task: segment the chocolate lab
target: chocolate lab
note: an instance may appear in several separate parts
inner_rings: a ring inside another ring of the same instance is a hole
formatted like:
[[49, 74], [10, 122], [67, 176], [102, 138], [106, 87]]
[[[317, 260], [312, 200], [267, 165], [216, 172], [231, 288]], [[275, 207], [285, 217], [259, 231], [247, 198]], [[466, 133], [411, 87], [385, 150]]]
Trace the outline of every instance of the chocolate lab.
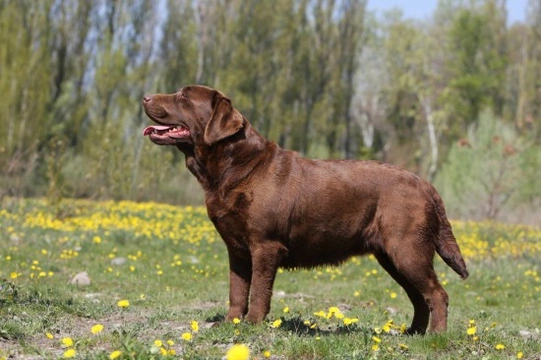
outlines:
[[142, 134], [158, 145], [173, 145], [185, 154], [186, 165], [203, 187], [208, 214], [227, 247], [230, 267], [230, 305], [226, 319], [242, 318], [252, 323], [261, 323], [269, 312], [274, 280], [278, 268], [311, 268], [325, 264], [336, 265], [353, 256], [371, 253], [388, 273], [404, 288], [414, 307], [414, 317], [407, 333], [425, 333], [430, 318], [430, 331], [440, 332], [447, 328], [448, 295], [439, 283], [433, 267], [433, 258], [436, 251], [450, 267], [464, 279], [468, 277], [468, 272], [445, 212], [442, 200], [432, 185], [409, 172], [393, 166], [370, 161], [342, 160], [312, 160], [301, 157], [298, 153], [282, 149], [275, 143], [261, 136], [223, 93], [208, 87], [196, 85], [184, 87], [174, 94], [144, 95], [143, 104], [146, 114], [159, 125], [145, 128]]

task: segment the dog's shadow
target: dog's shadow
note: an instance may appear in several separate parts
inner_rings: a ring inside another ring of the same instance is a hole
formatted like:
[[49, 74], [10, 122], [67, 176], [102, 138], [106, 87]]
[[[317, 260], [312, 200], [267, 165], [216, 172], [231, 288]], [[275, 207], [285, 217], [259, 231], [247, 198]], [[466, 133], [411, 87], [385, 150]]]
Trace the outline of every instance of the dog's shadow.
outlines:
[[372, 334], [373, 328], [360, 326], [356, 323], [347, 326], [335, 323], [323, 324], [318, 324], [317, 321], [305, 320], [299, 317], [285, 319], [281, 318], [281, 323], [277, 330], [281, 330], [301, 336], [324, 336], [342, 334], [365, 334], [368, 336]]
[[[285, 332], [299, 336], [310, 336], [314, 337], [344, 334], [361, 334], [369, 339], [373, 333], [373, 329], [367, 326], [361, 326], [356, 323], [348, 326], [336, 323], [317, 324], [319, 323], [314, 320], [305, 320], [298, 316], [291, 318], [280, 318], [281, 323], [278, 325], [273, 325], [273, 323], [269, 323], [261, 326], [272, 326], [275, 330]], [[225, 316], [221, 314], [217, 314], [206, 319], [206, 323], [212, 323], [211, 327], [218, 327], [225, 323]]]

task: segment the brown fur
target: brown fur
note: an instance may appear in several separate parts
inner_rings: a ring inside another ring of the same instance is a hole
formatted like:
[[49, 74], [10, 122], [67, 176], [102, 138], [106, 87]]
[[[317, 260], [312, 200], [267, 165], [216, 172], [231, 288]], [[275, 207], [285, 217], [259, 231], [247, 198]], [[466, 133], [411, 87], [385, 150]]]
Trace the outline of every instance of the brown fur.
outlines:
[[304, 158], [295, 152], [284, 150], [260, 135], [221, 92], [207, 87], [194, 85], [182, 88], [177, 93], [148, 95], [143, 98], [144, 110], [158, 124], [183, 127], [178, 132], [160, 127], [148, 127], [144, 132], [156, 144], [177, 146], [185, 155], [187, 167], [196, 177], [204, 190], [208, 214], [227, 247], [230, 265], [230, 307], [226, 319], [243, 318], [252, 323], [261, 323], [269, 312], [274, 279], [278, 268], [314, 267], [325, 264], [337, 265], [354, 255], [373, 254], [384, 269], [404, 288], [414, 307], [414, 316], [408, 333], [424, 333], [430, 320], [430, 331], [445, 331], [447, 323], [448, 295], [439, 283], [433, 267], [435, 251], [464, 279], [469, 275], [446, 216], [442, 200], [432, 185], [411, 173], [393, 166], [370, 161], [340, 160], [312, 160]]

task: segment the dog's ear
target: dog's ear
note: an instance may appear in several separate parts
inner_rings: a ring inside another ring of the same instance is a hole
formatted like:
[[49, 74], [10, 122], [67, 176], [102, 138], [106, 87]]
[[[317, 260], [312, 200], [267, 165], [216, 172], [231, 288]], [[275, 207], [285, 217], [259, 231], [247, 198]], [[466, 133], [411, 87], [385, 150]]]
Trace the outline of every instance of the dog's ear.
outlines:
[[232, 105], [230, 99], [221, 95], [217, 95], [212, 115], [210, 120], [206, 126], [204, 133], [204, 140], [207, 145], [211, 146], [217, 142], [235, 134], [244, 126], [244, 118]]

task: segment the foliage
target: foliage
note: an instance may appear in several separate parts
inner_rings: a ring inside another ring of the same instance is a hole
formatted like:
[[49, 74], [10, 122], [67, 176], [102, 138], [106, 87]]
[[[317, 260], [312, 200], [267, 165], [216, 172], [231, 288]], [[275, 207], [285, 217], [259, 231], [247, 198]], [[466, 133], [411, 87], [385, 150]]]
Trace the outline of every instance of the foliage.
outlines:
[[[271, 312], [265, 325], [251, 326], [240, 320], [214, 327], [214, 322], [223, 318], [227, 307], [228, 270], [226, 250], [201, 207], [178, 207], [151, 203], [75, 200], [63, 200], [55, 216], [45, 200], [4, 198], [0, 212], [0, 231], [7, 237], [0, 246], [0, 359], [33, 357], [54, 358], [73, 356], [88, 359], [144, 359], [173, 358], [198, 359], [245, 358], [248, 350], [252, 358], [309, 359], [330, 358], [409, 359], [413, 358], [462, 359], [485, 357], [495, 359], [515, 357], [536, 358], [541, 354], [537, 318], [530, 315], [537, 309], [541, 294], [540, 278], [537, 259], [541, 250], [541, 229], [532, 227], [483, 222], [452, 222], [454, 230], [472, 275], [464, 283], [441, 260], [434, 263], [439, 276], [450, 296], [449, 328], [446, 334], [408, 337], [400, 334], [411, 319], [411, 305], [404, 292], [381, 268], [373, 257], [354, 258], [339, 267], [322, 267], [312, 270], [280, 271], [277, 277]], [[89, 286], [72, 285], [68, 281], [81, 271], [86, 271], [91, 279]]]
[[[140, 132], [149, 121], [139, 105], [144, 93], [171, 92], [188, 83], [202, 83], [222, 90], [263, 135], [290, 149], [311, 157], [370, 158], [402, 165], [431, 181], [435, 178], [452, 144], [477, 125], [480, 112], [488, 106], [504, 123], [516, 126], [526, 154], [539, 152], [541, 101], [538, 80], [541, 74], [540, 7], [538, 1], [530, 0], [526, 21], [508, 26], [504, 2], [496, 0], [440, 1], [432, 17], [422, 20], [404, 19], [398, 10], [380, 16], [367, 11], [367, 0], [279, 0], [271, 2], [244, 0], [189, 1], [115, 0], [85, 1], [47, 0], [0, 0], [0, 93], [0, 196], [50, 196], [53, 204], [63, 196], [108, 199], [157, 200], [181, 203], [200, 201], [202, 195], [193, 191], [196, 186], [184, 169], [182, 156], [177, 150], [152, 147]], [[529, 207], [540, 200], [529, 195], [521, 197]], [[182, 190], [171, 186], [180, 180]], [[60, 148], [51, 145], [62, 141]], [[523, 173], [532, 177], [532, 170]]]
[[513, 128], [494, 116], [491, 112], [485, 111], [481, 115], [477, 126], [471, 127], [468, 137], [462, 139], [453, 145], [450, 151], [449, 156], [438, 176], [436, 183], [441, 192], [447, 207], [452, 216], [474, 219], [488, 218], [492, 219], [497, 218], [503, 213], [508, 213], [521, 202], [528, 198], [535, 198], [540, 195], [539, 188], [532, 180], [541, 175], [539, 157], [531, 152], [531, 148], [519, 134]]

